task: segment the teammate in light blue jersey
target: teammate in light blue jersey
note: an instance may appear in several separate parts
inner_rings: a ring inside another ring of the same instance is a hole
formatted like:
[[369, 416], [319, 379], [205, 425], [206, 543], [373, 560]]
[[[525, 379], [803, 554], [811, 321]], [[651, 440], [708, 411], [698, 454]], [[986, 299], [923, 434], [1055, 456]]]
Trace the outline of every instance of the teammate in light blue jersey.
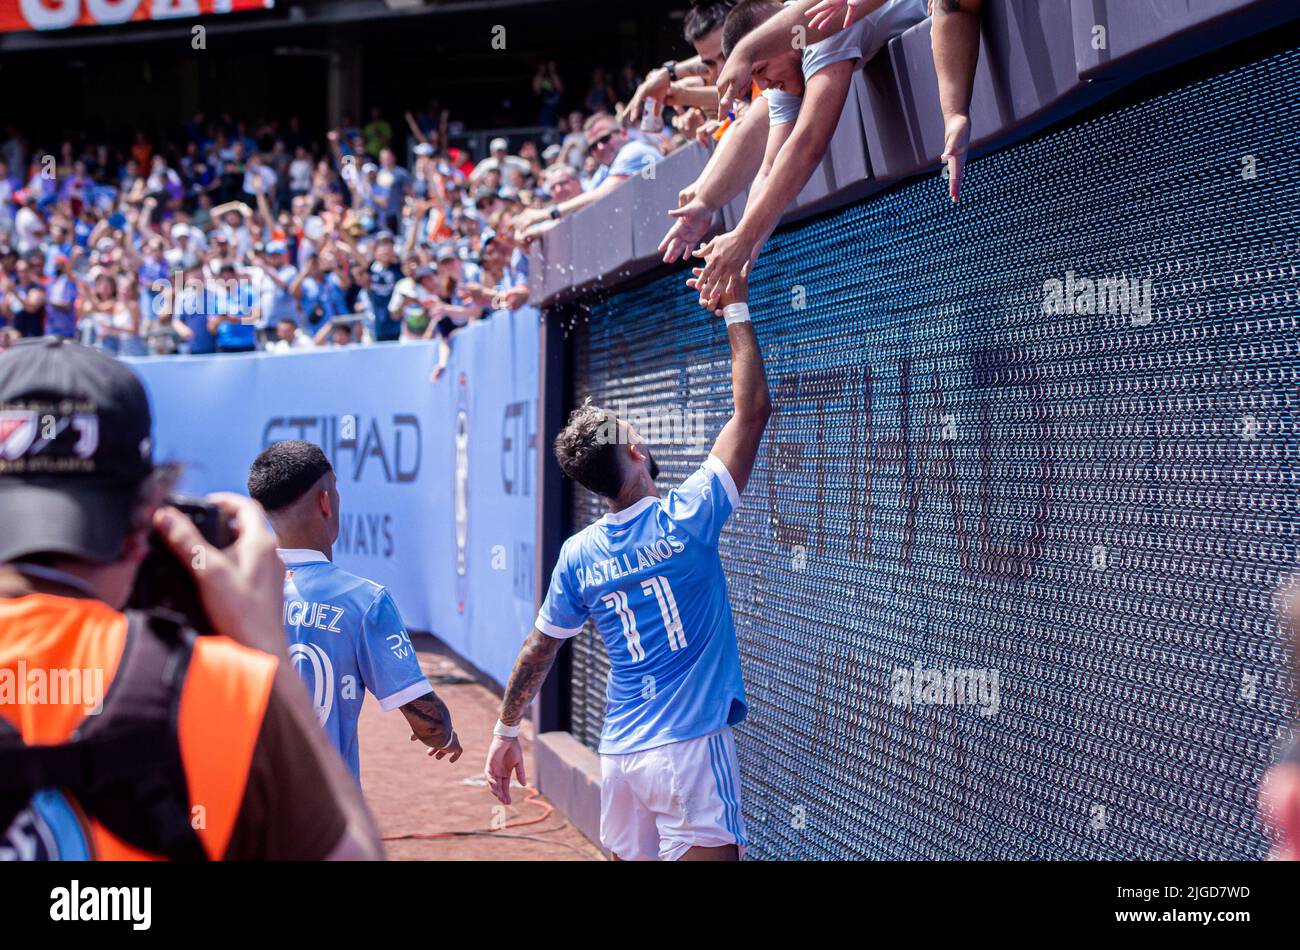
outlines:
[[340, 569], [332, 561], [332, 547], [339, 534], [340, 503], [335, 474], [321, 448], [309, 442], [293, 440], [272, 444], [253, 462], [248, 479], [249, 495], [262, 504], [272, 523], [286, 570], [284, 616], [289, 655], [309, 690], [320, 723], [359, 783], [360, 775], [357, 724], [366, 690], [375, 696], [384, 712], [399, 708], [410, 723], [414, 738], [422, 741], [436, 758], [455, 762], [462, 752], [446, 706], [428, 684], [396, 605], [385, 587]]
[[731, 727], [746, 716], [745, 695], [718, 540], [748, 481], [770, 411], [768, 388], [741, 281], [734, 283], [723, 300], [732, 360], [733, 413], [703, 464], [679, 486], [661, 496], [654, 482], [659, 470], [637, 429], [590, 402], [574, 412], [555, 442], [556, 457], [567, 475], [605, 499], [610, 512], [563, 544], [545, 601], [509, 679], [485, 772], [494, 795], [509, 805], [511, 774], [526, 784], [517, 726], [565, 640], [579, 634], [590, 617], [605, 642], [611, 665], [601, 743], [601, 842], [621, 860], [737, 860], [744, 851], [744, 823], [741, 815], [739, 773]]

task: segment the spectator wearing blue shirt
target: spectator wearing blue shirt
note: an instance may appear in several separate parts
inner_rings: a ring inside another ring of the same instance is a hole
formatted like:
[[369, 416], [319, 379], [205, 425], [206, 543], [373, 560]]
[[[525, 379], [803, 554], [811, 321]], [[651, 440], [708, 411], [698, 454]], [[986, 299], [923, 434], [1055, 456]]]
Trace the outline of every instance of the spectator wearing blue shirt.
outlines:
[[248, 270], [259, 299], [262, 326], [269, 328], [277, 326], [281, 320], [290, 320], [296, 325], [299, 319], [299, 303], [290, 288], [297, 275], [297, 269], [289, 261], [288, 246], [282, 241], [274, 240], [266, 243], [261, 253], [253, 256], [253, 267]]
[[54, 273], [47, 286], [47, 306], [45, 328], [46, 334], [71, 339], [77, 335], [77, 323], [76, 306], [78, 295], [77, 284], [69, 272], [69, 261], [67, 257], [56, 255], [52, 259]]
[[139, 260], [137, 271], [140, 288], [140, 304], [142, 312], [151, 317], [158, 315], [161, 297], [168, 292], [171, 278], [170, 269], [165, 257], [165, 245], [161, 238], [154, 237], [149, 239]]
[[322, 251], [308, 260], [305, 266], [291, 285], [291, 290], [298, 302], [306, 323], [306, 329], [313, 334], [325, 323], [349, 313], [346, 294], [353, 284], [346, 267], [346, 262], [341, 262], [333, 252]]
[[590, 189], [579, 195], [545, 208], [527, 210], [514, 223], [518, 232], [532, 238], [550, 222], [571, 214], [603, 198], [632, 176], [643, 173], [664, 157], [657, 148], [643, 140], [630, 138], [627, 130], [612, 115], [600, 113], [589, 118], [583, 127], [590, 153], [601, 166], [593, 178]]
[[406, 170], [397, 164], [395, 155], [390, 148], [383, 148], [379, 156], [380, 163], [371, 188], [371, 198], [377, 214], [377, 224], [383, 229], [395, 231], [400, 228], [402, 212], [406, 195], [410, 187], [410, 176]]
[[13, 214], [12, 203], [14, 195], [21, 189], [21, 179], [11, 174], [7, 162], [0, 160], [0, 237], [7, 236], [13, 224]]
[[209, 325], [209, 315], [212, 311], [206, 283], [201, 269], [196, 266], [185, 271], [179, 298], [174, 304], [175, 311], [179, 312], [182, 323], [191, 331], [188, 350], [191, 355], [203, 355], [216, 353], [216, 338]]
[[23, 337], [36, 337], [44, 335], [47, 309], [45, 291], [39, 284], [17, 285], [4, 274], [0, 274], [0, 298], [7, 313], [7, 321], [0, 320], [0, 325], [12, 326]]
[[216, 351], [221, 352], [248, 352], [256, 349], [256, 329], [260, 316], [259, 302], [250, 281], [240, 275], [233, 265], [227, 262], [215, 262], [213, 276], [207, 281], [207, 297], [209, 302], [208, 329], [215, 336]]

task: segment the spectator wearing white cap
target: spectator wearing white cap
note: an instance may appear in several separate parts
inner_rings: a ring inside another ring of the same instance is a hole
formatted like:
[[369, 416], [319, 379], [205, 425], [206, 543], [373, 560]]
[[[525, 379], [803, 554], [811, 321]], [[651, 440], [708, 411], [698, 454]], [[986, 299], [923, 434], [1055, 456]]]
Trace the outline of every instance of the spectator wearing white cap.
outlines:
[[166, 251], [165, 258], [169, 266], [173, 269], [187, 270], [198, 266], [203, 248], [202, 240], [188, 223], [176, 222], [170, 229], [171, 246]]
[[252, 254], [252, 265], [244, 270], [258, 300], [262, 326], [272, 328], [282, 319], [289, 319], [297, 322], [300, 318], [298, 302], [291, 289], [298, 270], [289, 262], [287, 245], [282, 241], [272, 240]]
[[575, 110], [568, 115], [568, 132], [561, 142], [560, 158], [573, 167], [575, 171], [581, 172], [588, 150], [587, 140], [583, 130], [584, 116], [581, 111]]
[[498, 172], [502, 184], [511, 184], [517, 187], [531, 170], [528, 162], [521, 158], [507, 154], [510, 146], [505, 138], [498, 137], [492, 140], [489, 146], [490, 155], [475, 166], [470, 176], [471, 182], [478, 183], [491, 172]]
[[306, 148], [300, 145], [296, 149], [288, 170], [289, 190], [291, 197], [308, 194], [311, 190], [312, 162]]
[[372, 199], [376, 212], [376, 225], [383, 230], [393, 231], [399, 229], [401, 215], [405, 198], [410, 188], [411, 178], [407, 171], [398, 164], [394, 152], [389, 148], [384, 148], [380, 151], [379, 164], [372, 188]]

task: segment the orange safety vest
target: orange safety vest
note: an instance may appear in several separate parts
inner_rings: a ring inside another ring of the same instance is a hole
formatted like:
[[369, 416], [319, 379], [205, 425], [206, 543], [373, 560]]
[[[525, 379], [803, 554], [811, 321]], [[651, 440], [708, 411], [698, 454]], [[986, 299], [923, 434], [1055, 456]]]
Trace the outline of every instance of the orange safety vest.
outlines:
[[34, 594], [0, 601], [0, 857], [39, 859], [75, 858], [105, 860], [222, 859], [235, 827], [276, 670], [276, 658], [221, 636], [202, 636], [133, 611], [124, 614], [97, 600]]

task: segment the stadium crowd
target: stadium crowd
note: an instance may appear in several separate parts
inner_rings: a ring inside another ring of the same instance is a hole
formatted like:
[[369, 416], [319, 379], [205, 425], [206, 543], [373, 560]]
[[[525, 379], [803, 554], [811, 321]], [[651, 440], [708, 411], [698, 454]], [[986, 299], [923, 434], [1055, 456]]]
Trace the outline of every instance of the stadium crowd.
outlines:
[[393, 128], [376, 109], [363, 127], [347, 120], [318, 143], [307, 140], [297, 119], [249, 123], [232, 118], [198, 115], [175, 137], [156, 141], [137, 131], [128, 150], [68, 137], [54, 151], [28, 145], [19, 130], [8, 128], [0, 155], [0, 348], [23, 336], [56, 335], [122, 355], [267, 351], [436, 338], [443, 342], [440, 369], [446, 365], [452, 334], [469, 322], [502, 311], [520, 311], [528, 300], [528, 261], [522, 245], [538, 233], [556, 203], [590, 203], [685, 141], [681, 133], [623, 128], [610, 113], [575, 110], [558, 122], [564, 140], [543, 149], [526, 139], [513, 154], [506, 138], [495, 138], [481, 161], [448, 144], [449, 115], [406, 114], [408, 163], [399, 161]]
[[438, 337], [446, 345], [457, 328], [494, 312], [519, 310], [528, 300], [528, 267], [515, 219], [546, 202], [579, 197], [662, 157], [660, 145], [629, 137], [608, 115], [571, 118], [579, 133], [541, 154], [530, 140], [512, 155], [504, 138], [492, 141], [490, 156], [475, 164], [459, 149], [444, 148], [446, 115], [436, 130], [407, 115], [413, 138], [410, 166], [398, 162], [390, 128], [377, 113], [363, 129], [347, 124], [320, 143], [305, 143], [294, 121], [251, 126], [231, 119], [196, 116], [177, 143], [152, 143], [140, 133], [124, 155], [103, 144], [67, 140], [53, 153], [31, 150], [12, 128], [0, 149], [0, 346], [21, 336], [58, 335], [124, 355], [266, 351]]
[[[0, 146], [0, 349], [22, 336], [57, 335], [123, 355], [268, 351], [425, 339], [440, 340], [439, 376], [458, 328], [496, 312], [522, 310], [529, 300], [527, 243], [691, 140], [707, 143], [713, 155], [696, 183], [683, 191], [661, 248], [667, 263], [694, 254], [704, 260], [695, 285], [708, 305], [748, 267], [829, 146], [858, 64], [929, 13], [926, 0], [743, 0], [717, 0], [693, 5], [683, 23], [695, 57], [665, 63], [642, 77], [629, 64], [618, 77], [597, 68], [576, 108], [562, 115], [566, 89], [552, 60], [540, 63], [532, 85], [551, 145], [495, 138], [479, 162], [451, 144], [449, 112], [406, 112], [402, 138], [377, 108], [363, 125], [346, 118], [321, 141], [304, 134], [301, 119], [248, 121], [200, 114], [173, 134], [154, 136], [136, 130], [127, 146], [66, 137], [53, 149], [9, 127]], [[955, 201], [970, 124], [967, 114], [978, 44], [978, 0], [939, 0], [934, 32]], [[734, 230], [700, 246], [723, 205], [748, 188], [745, 216]]]

